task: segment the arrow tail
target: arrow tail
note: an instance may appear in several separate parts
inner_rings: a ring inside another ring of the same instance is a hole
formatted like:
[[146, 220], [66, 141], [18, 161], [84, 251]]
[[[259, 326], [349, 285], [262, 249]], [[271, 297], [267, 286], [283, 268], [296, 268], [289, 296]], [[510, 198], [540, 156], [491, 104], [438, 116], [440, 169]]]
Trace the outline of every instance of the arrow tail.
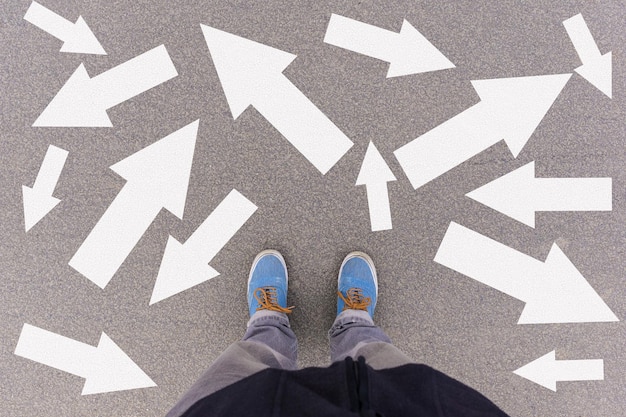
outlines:
[[24, 19], [58, 39], [64, 41], [68, 39], [73, 27], [73, 23], [67, 20], [43, 6], [36, 2], [32, 2], [25, 15]]
[[564, 21], [563, 24], [567, 32], [582, 63], [584, 63], [600, 57], [601, 53], [597, 46], [587, 25], [583, 18], [582, 13], [575, 16]]
[[56, 186], [68, 155], [68, 151], [61, 149], [50, 144], [47, 151], [34, 184], [33, 188], [44, 194], [51, 195], [53, 192]]
[[539, 178], [535, 180], [537, 185], [535, 198], [536, 204], [536, 211], [612, 211], [612, 178], [560, 178], [556, 179], [544, 178]]
[[371, 231], [377, 231], [388, 230], [392, 229], [392, 221], [388, 191], [388, 187], [386, 182], [367, 184], [367, 190], [368, 204], [370, 215]]
[[595, 359], [591, 360], [568, 360], [556, 361], [555, 366], [556, 381], [581, 381], [604, 380], [604, 363], [602, 359]]

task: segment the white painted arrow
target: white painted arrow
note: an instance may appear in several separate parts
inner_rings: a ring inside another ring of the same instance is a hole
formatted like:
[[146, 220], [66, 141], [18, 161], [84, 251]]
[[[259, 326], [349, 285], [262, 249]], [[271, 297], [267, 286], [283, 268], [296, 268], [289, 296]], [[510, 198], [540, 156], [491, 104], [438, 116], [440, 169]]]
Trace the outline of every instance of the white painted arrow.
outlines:
[[355, 185], [366, 185], [370, 216], [371, 230], [376, 231], [392, 229], [392, 222], [387, 184], [387, 182], [396, 181], [396, 178], [373, 143], [370, 141]]
[[103, 331], [97, 348], [28, 324], [24, 324], [15, 352], [17, 355], [86, 379], [81, 395], [102, 393], [150, 387], [157, 386]]
[[79, 16], [76, 23], [72, 23], [62, 17], [36, 2], [32, 2], [24, 17], [24, 19], [60, 40], [64, 42], [60, 50], [61, 52], [106, 55], [106, 52], [83, 18]]
[[306, 158], [323, 174], [332, 168], [353, 145], [352, 141], [344, 134], [294, 85], [281, 73], [297, 56], [226, 32], [201, 25], [205, 38], [233, 117], [238, 118], [248, 106], [252, 105]]
[[522, 324], [545, 323], [605, 322], [620, 321], [555, 243], [552, 247], [544, 263], [469, 229], [452, 222], [447, 231], [436, 255], [434, 261], [527, 303], [517, 323]]
[[602, 55], [589, 30], [581, 14], [575, 16], [564, 21], [563, 23], [568, 34], [580, 58], [582, 65], [574, 70], [610, 98], [612, 98], [612, 51]]
[[83, 64], [80, 65], [34, 123], [33, 126], [98, 127], [113, 127], [107, 114], [107, 110], [171, 79], [178, 75], [165, 46], [161, 45], [107, 71], [95, 77], [90, 78]]
[[531, 227], [535, 227], [535, 212], [540, 211], [612, 211], [612, 178], [535, 178], [535, 163], [531, 162], [467, 194], [467, 196]]
[[571, 74], [553, 75], [471, 81], [482, 101], [398, 149], [394, 153], [415, 190], [503, 139], [516, 158], [571, 76]]
[[232, 190], [228, 195], [215, 209], [188, 239], [183, 245], [170, 235], [165, 251], [152, 295], [150, 305], [172, 296], [219, 275], [219, 273], [212, 268], [208, 264], [254, 213], [258, 207], [236, 190]]
[[128, 181], [70, 261], [69, 265], [100, 287], [105, 287], [154, 220], [163, 207], [182, 219], [184, 210], [199, 121], [195, 121], [112, 166], [111, 169]]
[[581, 381], [604, 380], [604, 363], [602, 359], [582, 360], [556, 360], [556, 353], [553, 351], [514, 371], [514, 373], [553, 391], [557, 392], [557, 381]]
[[324, 40], [323, 42], [336, 46], [390, 63], [387, 74], [387, 78], [447, 69], [456, 67], [442, 53], [406, 20], [403, 21], [402, 27], [399, 34], [394, 32], [332, 13]]
[[47, 151], [34, 184], [32, 188], [27, 186], [22, 186], [25, 224], [25, 231], [27, 232], [56, 206], [61, 200], [54, 197], [52, 195], [56, 186], [68, 155], [67, 151], [57, 147], [50, 145]]

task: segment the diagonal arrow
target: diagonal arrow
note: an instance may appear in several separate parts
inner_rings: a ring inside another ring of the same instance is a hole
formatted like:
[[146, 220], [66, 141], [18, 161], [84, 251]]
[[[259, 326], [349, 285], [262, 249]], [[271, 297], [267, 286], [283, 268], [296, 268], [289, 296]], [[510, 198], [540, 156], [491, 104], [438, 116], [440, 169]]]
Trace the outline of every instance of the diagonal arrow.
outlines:
[[232, 190], [183, 245], [171, 236], [168, 241], [152, 295], [150, 305], [179, 293], [220, 274], [212, 268], [208, 264], [254, 213], [258, 207], [236, 190]]
[[105, 51], [83, 18], [79, 16], [76, 23], [72, 23], [36, 2], [32, 2], [24, 17], [24, 19], [60, 40], [64, 42], [60, 50], [61, 52], [106, 55]]
[[396, 181], [396, 178], [373, 143], [370, 141], [355, 185], [366, 185], [370, 216], [371, 230], [376, 231], [392, 229], [392, 222], [387, 184], [387, 182]]
[[25, 231], [27, 232], [56, 206], [61, 200], [52, 196], [68, 155], [67, 151], [57, 147], [50, 145], [47, 151], [34, 184], [32, 188], [27, 186], [22, 186], [25, 224]]
[[612, 211], [612, 178], [535, 178], [535, 163], [531, 162], [467, 194], [471, 198], [531, 227], [535, 227], [535, 212], [540, 211]]
[[556, 360], [556, 353], [553, 351], [514, 371], [514, 373], [553, 391], [557, 392], [557, 381], [581, 381], [604, 380], [604, 362], [602, 359], [582, 360]]
[[569, 79], [571, 74], [553, 75], [471, 81], [482, 101], [398, 149], [394, 153], [414, 188], [420, 187], [500, 141], [504, 139], [514, 156], [518, 155]]
[[112, 166], [111, 169], [128, 181], [70, 261], [69, 265], [103, 289], [111, 279], [159, 213], [163, 207], [182, 219], [186, 198], [199, 121], [195, 121]]
[[223, 31], [201, 25], [208, 47], [233, 116], [237, 119], [248, 106], [252, 105], [265, 118], [306, 158], [323, 174], [329, 171], [353, 145], [352, 141], [331, 121], [294, 85], [281, 73], [297, 56]]
[[28, 324], [24, 324], [14, 354], [86, 379], [81, 395], [102, 393], [150, 387], [157, 386], [103, 331], [97, 348], [86, 344]]
[[161, 45], [107, 71], [95, 77], [90, 78], [83, 64], [80, 65], [34, 123], [33, 126], [98, 127], [113, 127], [107, 114], [107, 110], [171, 79], [178, 75], [165, 46]]
[[456, 67], [443, 54], [405, 19], [401, 27], [400, 34], [332, 13], [324, 40], [323, 42], [390, 63], [388, 71], [387, 78], [447, 69]]
[[602, 55], [592, 35], [581, 14], [579, 14], [564, 21], [563, 24], [583, 64], [574, 70], [610, 98], [612, 98], [612, 52]]
[[620, 321], [555, 243], [552, 247], [544, 263], [471, 230], [452, 222], [447, 231], [436, 255], [434, 261], [527, 303], [518, 322], [519, 324], [552, 323], [605, 322]]

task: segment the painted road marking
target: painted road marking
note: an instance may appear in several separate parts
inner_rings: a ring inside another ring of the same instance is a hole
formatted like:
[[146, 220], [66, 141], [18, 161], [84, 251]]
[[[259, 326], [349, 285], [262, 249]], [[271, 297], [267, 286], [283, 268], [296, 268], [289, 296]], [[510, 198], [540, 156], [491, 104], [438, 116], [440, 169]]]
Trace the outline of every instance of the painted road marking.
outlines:
[[373, 143], [370, 141], [355, 185], [365, 185], [367, 193], [370, 216], [371, 230], [376, 231], [387, 230], [392, 229], [392, 221], [388, 191], [387, 182], [396, 181], [396, 178]]

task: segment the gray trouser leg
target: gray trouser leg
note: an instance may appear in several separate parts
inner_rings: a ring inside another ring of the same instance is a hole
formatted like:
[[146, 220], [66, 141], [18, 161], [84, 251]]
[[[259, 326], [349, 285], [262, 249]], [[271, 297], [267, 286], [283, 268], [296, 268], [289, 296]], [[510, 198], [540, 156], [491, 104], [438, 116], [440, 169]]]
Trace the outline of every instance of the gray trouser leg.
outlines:
[[368, 312], [357, 310], [346, 310], [339, 314], [329, 332], [331, 362], [341, 361], [347, 357], [356, 359], [360, 356], [364, 357], [368, 365], [375, 369], [385, 369], [413, 363], [411, 359], [391, 344], [389, 337], [378, 327], [374, 323]]
[[285, 314], [271, 311], [261, 311], [254, 314], [248, 323], [248, 327], [242, 340], [233, 344], [222, 353], [209, 367], [199, 379], [181, 398], [167, 415], [167, 417], [176, 417], [181, 415], [199, 400], [219, 390], [267, 368], [297, 369], [297, 343], [295, 335], [289, 326], [289, 320]]

